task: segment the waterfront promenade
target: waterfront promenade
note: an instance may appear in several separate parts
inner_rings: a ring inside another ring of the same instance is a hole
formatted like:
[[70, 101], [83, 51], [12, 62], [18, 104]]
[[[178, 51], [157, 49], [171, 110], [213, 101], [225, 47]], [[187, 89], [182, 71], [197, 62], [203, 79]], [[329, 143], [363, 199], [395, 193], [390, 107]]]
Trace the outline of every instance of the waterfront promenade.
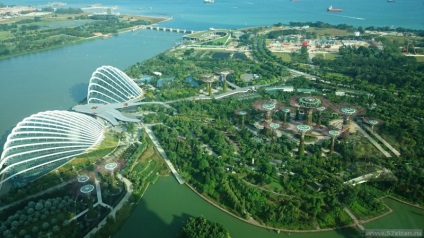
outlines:
[[172, 163], [168, 158], [164, 150], [161, 146], [158, 140], [154, 134], [150, 127], [151, 125], [144, 124], [144, 126], [145, 130], [149, 137], [152, 141], [154, 145], [157, 149], [160, 154], [170, 169], [172, 173], [179, 183], [179, 184], [183, 184], [186, 182], [185, 181], [175, 168]]

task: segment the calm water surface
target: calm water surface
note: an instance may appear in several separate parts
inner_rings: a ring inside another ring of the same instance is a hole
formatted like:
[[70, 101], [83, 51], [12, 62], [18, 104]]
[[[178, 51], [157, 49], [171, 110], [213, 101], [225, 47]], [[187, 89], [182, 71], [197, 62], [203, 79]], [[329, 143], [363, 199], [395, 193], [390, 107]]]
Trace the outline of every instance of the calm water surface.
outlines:
[[221, 223], [229, 230], [232, 238], [274, 238], [281, 237], [324, 238], [355, 237], [356, 231], [352, 229], [339, 231], [316, 233], [283, 233], [277, 234], [276, 232], [253, 226], [239, 220], [216, 208], [198, 196], [187, 187], [183, 185], [179, 185], [172, 176], [160, 178], [155, 185], [149, 187], [143, 198], [122, 228], [115, 237], [118, 238], [141, 237], [151, 238], [156, 237], [167, 238], [175, 237], [181, 227], [189, 217], [203, 216], [208, 219]]
[[182, 34], [153, 31], [139, 31], [126, 33], [109, 39], [99, 39], [58, 49], [6, 59], [0, 61], [0, 121], [1, 149], [11, 129], [21, 120], [35, 113], [47, 110], [66, 110], [81, 100], [86, 97], [89, 79], [96, 68], [105, 65], [112, 65], [122, 70], [137, 62], [143, 61], [165, 51], [175, 45], [175, 42], [181, 39]]
[[[114, 237], [118, 238], [141, 237], [155, 237], [168, 238], [175, 237], [184, 222], [190, 217], [204, 216], [206, 218], [223, 224], [229, 231], [233, 238], [272, 238], [285, 237], [310, 238], [363, 237], [359, 231], [352, 228], [328, 232], [308, 233], [288, 233], [282, 232], [278, 234], [272, 231], [247, 224], [225, 213], [211, 205], [198, 196], [187, 187], [183, 185], [179, 185], [173, 177], [169, 176], [160, 178], [155, 185], [149, 187], [143, 198], [122, 228]], [[424, 229], [424, 210], [411, 207], [388, 198], [383, 200], [394, 212], [380, 219], [365, 224], [365, 229]]]
[[[67, 7], [71, 6], [86, 7], [90, 4], [96, 4], [101, 3], [106, 6], [118, 6], [121, 13], [166, 16], [173, 16], [174, 20], [164, 24], [164, 26], [187, 28], [197, 30], [206, 29], [210, 27], [219, 28], [239, 28], [245, 26], [252, 26], [269, 25], [280, 22], [287, 23], [294, 21], [300, 22], [313, 21], [321, 21], [333, 24], [346, 24], [356, 26], [386, 26], [405, 27], [417, 29], [424, 29], [424, 0], [397, 0], [393, 3], [389, 3], [385, 0], [301, 0], [297, 2], [285, 0], [215, 0], [215, 4], [204, 4], [202, 0], [99, 0], [74, 0], [72, 1], [63, 1], [68, 3]], [[48, 0], [3, 0], [2, 2], [8, 4], [37, 5], [46, 4]], [[343, 13], [330, 13], [325, 10], [331, 5], [336, 8], [343, 8]]]

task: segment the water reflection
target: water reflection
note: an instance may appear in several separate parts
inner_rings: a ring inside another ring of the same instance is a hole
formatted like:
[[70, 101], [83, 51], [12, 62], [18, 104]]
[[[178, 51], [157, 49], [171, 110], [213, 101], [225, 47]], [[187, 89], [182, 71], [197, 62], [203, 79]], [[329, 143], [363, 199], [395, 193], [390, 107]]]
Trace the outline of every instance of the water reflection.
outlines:
[[69, 89], [69, 93], [70, 97], [76, 102], [79, 102], [85, 98], [86, 98], [88, 90], [88, 83], [79, 83], [74, 85]]

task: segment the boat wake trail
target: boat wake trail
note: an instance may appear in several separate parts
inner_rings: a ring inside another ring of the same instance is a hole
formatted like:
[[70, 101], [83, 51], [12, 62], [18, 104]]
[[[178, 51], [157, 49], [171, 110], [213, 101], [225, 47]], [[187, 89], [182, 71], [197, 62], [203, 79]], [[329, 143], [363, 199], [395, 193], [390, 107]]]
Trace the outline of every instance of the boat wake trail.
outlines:
[[287, 8], [300, 11], [307, 12], [307, 13], [323, 15], [329, 16], [340, 17], [353, 19], [360, 20], [365, 20], [365, 18], [352, 16], [336, 14], [325, 12], [327, 13], [318, 13], [310, 11], [301, 8], [289, 6]]
[[353, 19], [361, 20], [365, 20], [365, 18], [357, 17], [350, 16], [346, 16], [340, 15], [340, 17], [343, 17]]

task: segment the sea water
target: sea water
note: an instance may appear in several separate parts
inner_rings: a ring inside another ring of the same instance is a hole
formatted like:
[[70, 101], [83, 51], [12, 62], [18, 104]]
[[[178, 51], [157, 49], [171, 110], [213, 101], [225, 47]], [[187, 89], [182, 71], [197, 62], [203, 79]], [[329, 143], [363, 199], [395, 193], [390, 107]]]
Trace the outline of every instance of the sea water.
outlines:
[[[320, 21], [332, 24], [346, 24], [356, 26], [379, 26], [400, 27], [418, 29], [424, 29], [424, 0], [397, 0], [393, 3], [386, 0], [301, 0], [296, 1], [284, 0], [217, 0], [212, 4], [205, 4], [203, 0], [102, 0], [98, 1], [94, 0], [75, 0], [67, 2], [66, 7], [86, 7], [92, 4], [101, 4], [105, 6], [118, 6], [118, 11], [124, 14], [134, 14], [164, 16], [172, 16], [173, 20], [162, 25], [167, 27], [186, 28], [197, 30], [211, 28], [236, 28], [254, 26], [269, 25], [280, 22], [284, 24], [291, 22], [311, 22]], [[49, 1], [31, 0], [2, 0], [7, 4], [42, 6]], [[326, 11], [331, 4], [335, 8], [344, 9], [338, 13]]]

